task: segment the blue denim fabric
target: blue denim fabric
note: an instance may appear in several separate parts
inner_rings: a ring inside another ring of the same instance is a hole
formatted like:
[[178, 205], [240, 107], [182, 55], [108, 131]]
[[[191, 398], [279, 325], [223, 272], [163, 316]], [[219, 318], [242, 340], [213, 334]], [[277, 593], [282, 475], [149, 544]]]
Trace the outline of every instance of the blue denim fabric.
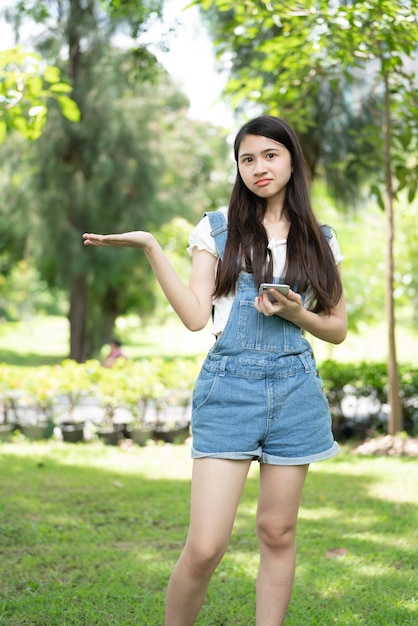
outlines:
[[258, 293], [251, 274], [242, 273], [239, 278], [235, 297], [226, 327], [206, 357], [194, 389], [192, 412], [192, 458], [208, 457], [234, 459], [256, 459], [263, 463], [282, 465], [300, 465], [333, 457], [338, 451], [338, 446], [333, 437], [328, 402], [322, 390], [322, 385], [310, 344], [297, 326], [277, 316], [266, 317], [255, 309], [254, 300]]

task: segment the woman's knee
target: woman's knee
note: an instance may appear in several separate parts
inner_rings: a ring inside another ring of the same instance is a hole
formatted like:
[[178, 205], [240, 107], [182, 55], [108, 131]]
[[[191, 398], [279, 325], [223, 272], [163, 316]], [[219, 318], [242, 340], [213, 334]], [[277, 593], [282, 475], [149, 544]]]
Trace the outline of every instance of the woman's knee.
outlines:
[[270, 515], [261, 515], [257, 520], [257, 534], [260, 544], [270, 550], [277, 552], [285, 551], [289, 549], [293, 548], [295, 542], [296, 526], [296, 522], [289, 522], [278, 520], [276, 516]]
[[210, 575], [216, 568], [223, 556], [225, 551], [225, 547], [203, 541], [202, 542], [186, 543], [184, 551], [184, 557], [186, 558], [191, 576], [198, 578], [202, 576]]

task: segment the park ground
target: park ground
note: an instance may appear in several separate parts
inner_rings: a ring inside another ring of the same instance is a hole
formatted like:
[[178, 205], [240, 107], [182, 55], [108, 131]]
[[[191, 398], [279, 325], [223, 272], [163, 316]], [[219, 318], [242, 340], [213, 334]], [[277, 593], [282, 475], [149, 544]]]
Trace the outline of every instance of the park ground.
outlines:
[[[187, 533], [191, 464], [189, 445], [164, 445], [153, 442], [143, 448], [126, 444], [122, 447], [106, 446], [98, 442], [70, 444], [54, 441], [33, 443], [20, 440], [0, 445], [0, 529], [0, 565], [2, 584], [0, 591], [0, 624], [6, 626], [162, 626], [165, 590], [171, 570], [181, 550]], [[418, 478], [415, 458], [354, 453], [351, 447], [343, 446], [341, 453], [329, 461], [313, 465], [308, 475], [300, 514], [296, 583], [286, 626], [406, 626], [418, 623], [416, 572], [418, 537]], [[258, 465], [253, 464], [241, 501], [229, 549], [213, 579], [205, 604], [196, 626], [252, 626], [254, 622], [255, 583], [259, 552], [254, 529], [258, 487]]]

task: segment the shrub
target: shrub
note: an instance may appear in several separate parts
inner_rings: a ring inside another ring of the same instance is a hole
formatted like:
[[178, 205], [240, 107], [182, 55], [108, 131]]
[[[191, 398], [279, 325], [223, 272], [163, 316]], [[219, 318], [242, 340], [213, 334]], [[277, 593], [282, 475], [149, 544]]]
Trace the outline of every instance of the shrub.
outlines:
[[[328, 398], [333, 420], [333, 429], [336, 436], [341, 439], [353, 436], [362, 436], [381, 430], [385, 432], [387, 428], [387, 367], [385, 363], [369, 363], [361, 362], [357, 364], [347, 363], [340, 363], [330, 360], [322, 362], [320, 369], [323, 381], [324, 391]], [[418, 425], [418, 369], [407, 365], [402, 365], [399, 369], [401, 394], [405, 423], [405, 431], [412, 436], [417, 435]], [[357, 415], [353, 416], [346, 413], [347, 399], [358, 400], [362, 398], [368, 400], [367, 405], [369, 409], [368, 414]]]
[[[134, 422], [140, 423], [150, 402], [154, 403], [158, 410], [168, 406], [186, 406], [190, 402], [193, 386], [200, 368], [200, 358], [186, 358], [170, 359], [153, 357], [136, 361], [120, 360], [111, 368], [103, 368], [97, 360], [80, 364], [67, 359], [59, 366], [36, 368], [24, 368], [0, 364], [0, 401], [5, 422], [11, 414], [14, 422], [19, 420], [19, 404], [31, 405], [43, 420], [52, 419], [54, 406], [64, 397], [71, 410], [86, 396], [94, 397], [105, 409], [104, 414], [110, 422], [114, 413], [118, 408], [129, 409]], [[386, 429], [387, 417], [386, 395], [387, 391], [387, 372], [385, 363], [340, 363], [327, 359], [320, 366], [324, 389], [329, 401], [333, 422], [334, 434], [340, 439]], [[401, 395], [404, 412], [406, 433], [416, 436], [418, 429], [418, 369], [403, 365], [399, 368]], [[367, 399], [368, 415], [347, 415], [348, 400], [363, 399]]]

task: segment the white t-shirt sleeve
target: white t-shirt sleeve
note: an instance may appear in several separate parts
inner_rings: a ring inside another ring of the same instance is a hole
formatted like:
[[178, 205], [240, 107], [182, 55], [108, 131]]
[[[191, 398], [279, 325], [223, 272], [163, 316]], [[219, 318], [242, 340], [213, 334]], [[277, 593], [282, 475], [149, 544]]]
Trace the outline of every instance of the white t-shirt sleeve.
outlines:
[[[327, 239], [335, 260], [336, 266], [345, 258], [341, 254], [339, 243], [335, 235], [331, 231], [331, 238]], [[308, 286], [304, 306], [305, 308], [309, 309], [314, 299], [314, 295], [312, 290], [310, 286]]]
[[216, 257], [218, 257], [215, 241], [211, 234], [211, 229], [208, 216], [204, 216], [191, 232], [189, 238], [189, 245], [187, 249], [188, 253], [191, 255], [193, 248], [196, 247], [200, 250], [206, 250], [213, 254]]
[[329, 241], [329, 244], [333, 254], [335, 261], [337, 265], [342, 261], [344, 257], [342, 255], [340, 250], [340, 246], [338, 240], [335, 235], [331, 232], [331, 237]]

